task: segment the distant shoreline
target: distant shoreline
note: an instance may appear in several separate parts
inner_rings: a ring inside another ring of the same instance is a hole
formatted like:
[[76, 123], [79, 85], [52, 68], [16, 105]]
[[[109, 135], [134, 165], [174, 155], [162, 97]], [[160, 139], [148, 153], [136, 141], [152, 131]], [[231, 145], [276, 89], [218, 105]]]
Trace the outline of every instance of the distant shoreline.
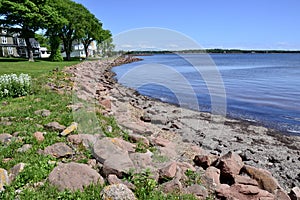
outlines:
[[251, 50], [231, 49], [196, 49], [194, 50], [177, 50], [173, 51], [169, 50], [157, 51], [129, 51], [124, 54], [136, 56], [149, 56], [157, 54], [198, 54], [202, 53], [215, 54], [283, 54], [281, 53], [290, 54], [300, 53], [300, 50]]

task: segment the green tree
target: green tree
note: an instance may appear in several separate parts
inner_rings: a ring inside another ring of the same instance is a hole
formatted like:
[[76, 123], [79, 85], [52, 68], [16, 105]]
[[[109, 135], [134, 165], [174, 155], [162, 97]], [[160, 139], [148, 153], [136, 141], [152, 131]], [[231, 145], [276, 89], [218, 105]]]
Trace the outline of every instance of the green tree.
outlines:
[[54, 21], [60, 21], [58, 16], [53, 8], [48, 4], [48, 0], [0, 0], [0, 13], [1, 17], [0, 20], [0, 24], [11, 28], [20, 33], [20, 37], [24, 38], [26, 43], [28, 56], [29, 61], [34, 61], [32, 47], [29, 38], [34, 38], [34, 35], [37, 30], [46, 28]]

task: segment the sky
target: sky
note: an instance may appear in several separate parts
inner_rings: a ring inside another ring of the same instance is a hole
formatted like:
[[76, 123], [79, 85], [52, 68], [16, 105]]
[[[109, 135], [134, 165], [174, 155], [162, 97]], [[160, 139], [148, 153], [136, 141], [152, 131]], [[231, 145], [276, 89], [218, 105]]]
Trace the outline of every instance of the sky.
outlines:
[[[180, 34], [184, 37], [188, 38], [194, 41], [204, 48], [247, 49], [269, 49], [300, 50], [300, 1], [298, 0], [230, 0], [171, 0], [153, 0], [149, 1], [143, 0], [75, 0], [75, 2], [81, 3], [103, 23], [103, 27], [110, 30], [114, 36], [130, 32], [132, 35], [135, 29], [141, 29], [149, 27], [156, 27], [160, 29], [166, 29]], [[146, 44], [150, 34], [142, 40]], [[177, 38], [179, 43], [182, 38]], [[164, 42], [160, 41], [161, 45]], [[168, 44], [169, 46], [175, 44]], [[147, 42], [150, 43], [151, 39]]]

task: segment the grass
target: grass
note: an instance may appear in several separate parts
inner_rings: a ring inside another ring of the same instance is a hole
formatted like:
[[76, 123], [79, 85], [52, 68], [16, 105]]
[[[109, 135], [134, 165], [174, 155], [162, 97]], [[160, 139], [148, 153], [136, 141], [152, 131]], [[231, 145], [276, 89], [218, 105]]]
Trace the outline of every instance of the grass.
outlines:
[[61, 70], [64, 66], [68, 66], [73, 65], [79, 62], [80, 61], [73, 60], [75, 61], [56, 62], [52, 62], [45, 60], [40, 59], [36, 59], [35, 62], [27, 62], [27, 60], [22, 58], [0, 58], [0, 75], [5, 74], [15, 73], [18, 74], [22, 73], [26, 73], [35, 78], [42, 74], [46, 73], [53, 70], [57, 68]]
[[[33, 92], [28, 96], [16, 98], [5, 98], [0, 100], [0, 133], [17, 134], [19, 138], [13, 140], [7, 144], [0, 144], [0, 167], [8, 170], [15, 165], [22, 162], [26, 164], [25, 168], [11, 185], [7, 186], [5, 191], [0, 193], [0, 199], [19, 199], [23, 200], [42, 199], [101, 199], [100, 192], [104, 186], [98, 185], [92, 185], [88, 187], [82, 192], [77, 191], [73, 192], [68, 190], [60, 191], [46, 181], [49, 174], [57, 164], [54, 163], [62, 160], [47, 156], [38, 154], [37, 151], [57, 142], [67, 142], [65, 137], [59, 137], [57, 132], [44, 129], [43, 125], [53, 121], [56, 121], [63, 125], [68, 126], [73, 122], [72, 110], [66, 107], [74, 102], [70, 93], [59, 94], [44, 86], [51, 82], [60, 86], [67, 85], [71, 85], [67, 75], [60, 71], [63, 67], [78, 63], [78, 61], [54, 63], [46, 61], [39, 60], [33, 63], [20, 59], [6, 59], [0, 58], [0, 74], [9, 73], [29, 73], [33, 78]], [[157, 184], [155, 180], [149, 178], [150, 174], [148, 173], [135, 174], [131, 181], [136, 186], [135, 195], [141, 199], [189, 199], [196, 199], [191, 195], [175, 194], [165, 194], [158, 190]], [[96, 116], [101, 125], [100, 128], [104, 134], [110, 137], [126, 137], [126, 133], [120, 129], [113, 117], [106, 117], [97, 112]], [[82, 146], [77, 146], [77, 153], [74, 157], [68, 158], [63, 160], [65, 162], [74, 161], [82, 163], [86, 163], [92, 156], [90, 150], [86, 149]], [[35, 131], [45, 132], [45, 140], [42, 142], [37, 142], [33, 135]], [[36, 110], [47, 109], [51, 111], [51, 115], [47, 117], [43, 117], [34, 113]], [[25, 144], [31, 144], [32, 148], [23, 154], [16, 150]], [[143, 153], [145, 148], [141, 143], [138, 149]], [[9, 121], [10, 126], [2, 122]], [[58, 70], [52, 71], [58, 66]], [[84, 118], [88, 114], [83, 114]], [[159, 160], [164, 158], [156, 158]]]

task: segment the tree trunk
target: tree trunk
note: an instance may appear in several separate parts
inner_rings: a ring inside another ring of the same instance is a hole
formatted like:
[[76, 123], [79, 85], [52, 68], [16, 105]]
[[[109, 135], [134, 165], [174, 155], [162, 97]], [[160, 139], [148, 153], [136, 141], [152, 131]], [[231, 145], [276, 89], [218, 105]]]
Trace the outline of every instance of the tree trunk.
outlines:
[[32, 47], [28, 37], [25, 38], [25, 39], [27, 51], [28, 61], [30, 62], [34, 62], [33, 53]]
[[89, 55], [88, 50], [88, 46], [84, 45], [85, 54], [86, 56], [86, 58], [87, 60]]

